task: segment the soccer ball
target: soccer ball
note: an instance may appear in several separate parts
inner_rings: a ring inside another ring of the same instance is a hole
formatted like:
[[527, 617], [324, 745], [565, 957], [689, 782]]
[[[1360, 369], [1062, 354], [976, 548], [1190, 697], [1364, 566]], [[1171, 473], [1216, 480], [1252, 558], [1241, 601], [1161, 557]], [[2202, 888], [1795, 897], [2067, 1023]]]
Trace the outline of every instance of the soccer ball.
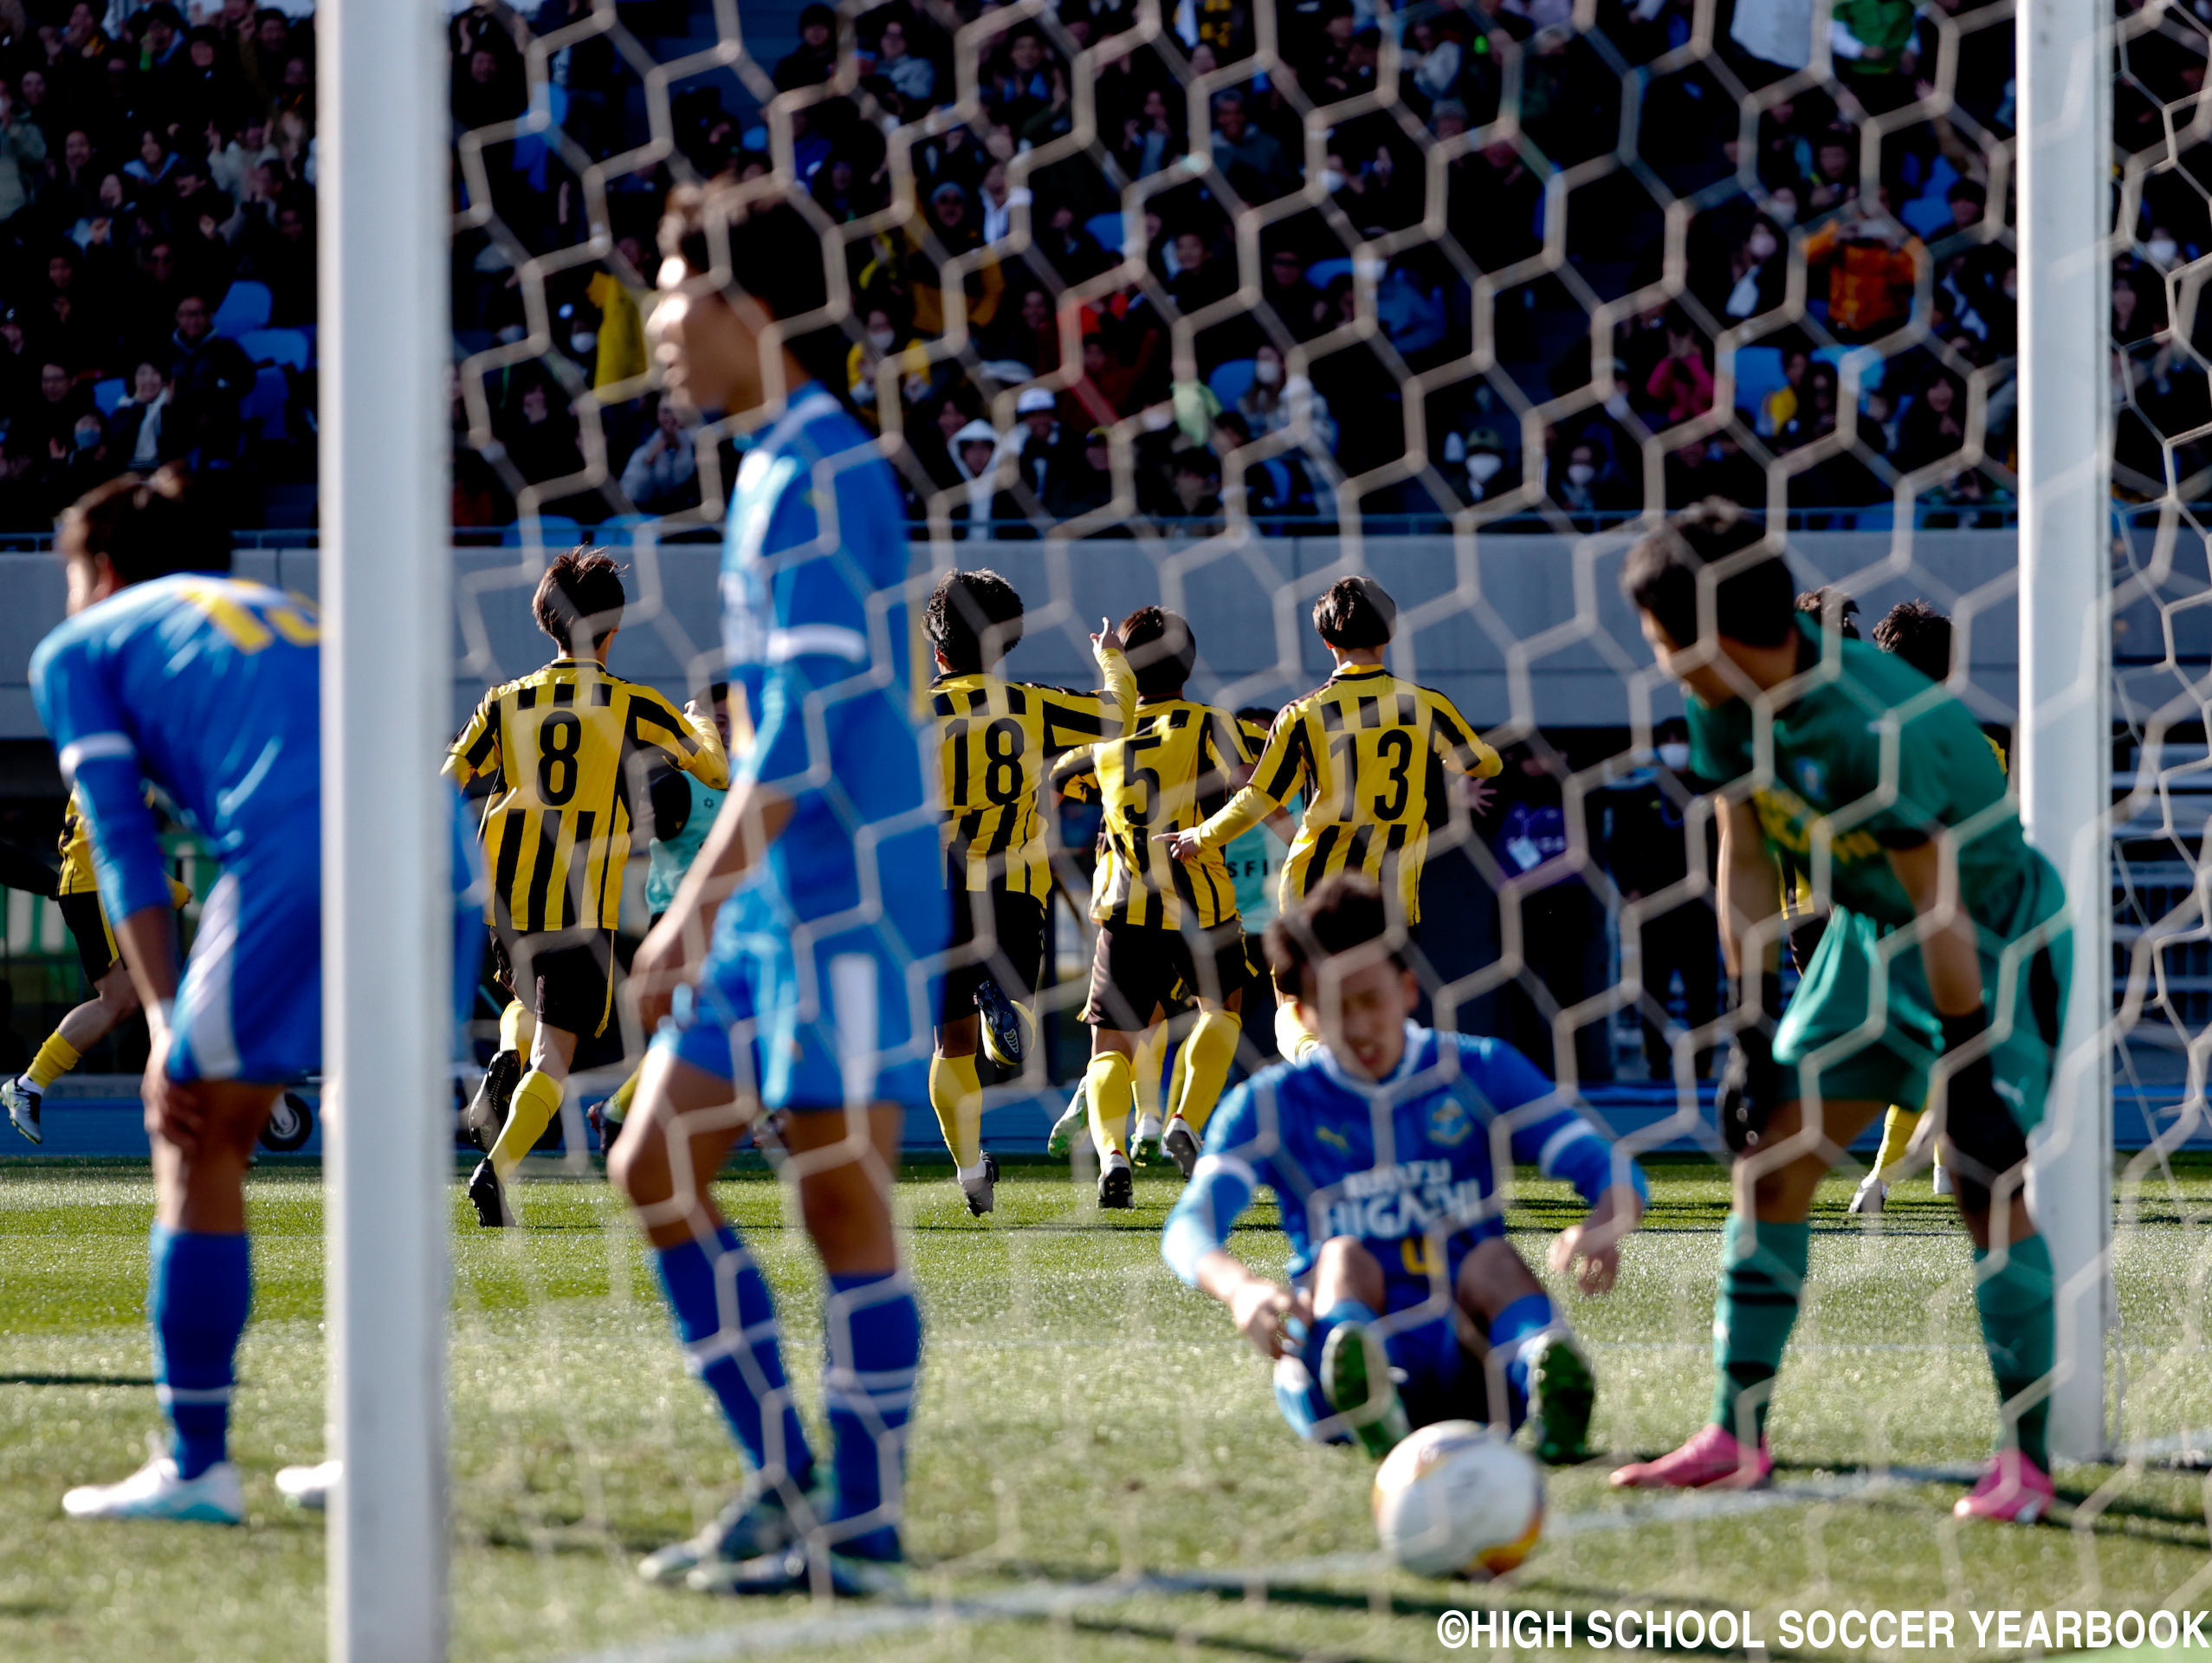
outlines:
[[1400, 1441], [1378, 1468], [1373, 1489], [1373, 1511], [1381, 1546], [1399, 1567], [1430, 1577], [1495, 1576], [1518, 1567], [1534, 1546], [1542, 1530], [1543, 1484], [1536, 1463], [1482, 1425], [1462, 1419], [1428, 1425]]

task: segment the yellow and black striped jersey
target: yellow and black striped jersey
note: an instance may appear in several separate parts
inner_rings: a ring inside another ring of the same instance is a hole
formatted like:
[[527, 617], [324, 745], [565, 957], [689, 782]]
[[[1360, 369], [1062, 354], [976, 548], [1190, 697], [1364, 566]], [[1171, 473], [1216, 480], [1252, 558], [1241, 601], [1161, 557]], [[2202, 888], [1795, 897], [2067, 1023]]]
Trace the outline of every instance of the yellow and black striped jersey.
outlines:
[[[56, 894], [61, 896], [97, 892], [90, 825], [73, 791], [67, 801], [62, 831], [58, 843], [61, 863]], [[168, 878], [172, 908], [182, 909], [192, 901], [192, 890], [172, 874]], [[145, 796], [149, 807], [156, 805], [155, 793], [149, 786]]]
[[1238, 917], [1235, 887], [1221, 854], [1212, 849], [1187, 864], [1176, 863], [1153, 840], [1161, 834], [1195, 827], [1227, 801], [1236, 785], [1232, 771], [1249, 767], [1252, 760], [1238, 725], [1228, 713], [1194, 702], [1161, 697], [1141, 701], [1129, 734], [1070, 755], [1054, 772], [1054, 783], [1064, 794], [1082, 801], [1095, 794], [1103, 804], [1100, 871], [1094, 878], [1090, 916], [1097, 922], [1176, 929], [1212, 929]]
[[665, 760], [715, 790], [729, 784], [728, 760], [709, 715], [683, 716], [656, 690], [610, 673], [599, 663], [564, 659], [488, 692], [450, 752], [444, 771], [461, 786], [489, 778], [493, 791], [480, 828], [493, 877], [491, 909], [495, 920], [523, 933], [616, 925], [620, 907], [623, 870], [631, 851], [634, 799], [645, 790], [648, 767]]
[[940, 746], [948, 879], [972, 891], [1003, 886], [1009, 892], [1047, 899], [1051, 887], [1049, 859], [1038, 812], [1038, 788], [1048, 763], [1064, 754], [1122, 734], [1134, 717], [1136, 702], [1135, 676], [1123, 653], [1111, 649], [1100, 657], [1107, 687], [1103, 693], [1084, 693], [1006, 680], [988, 673], [947, 674], [932, 683], [933, 708]]
[[1200, 828], [1201, 848], [1217, 849], [1305, 792], [1306, 804], [1281, 879], [1281, 903], [1287, 911], [1327, 877], [1346, 870], [1360, 871], [1399, 889], [1408, 923], [1419, 921], [1418, 885], [1432, 830], [1449, 824], [1453, 811], [1446, 772], [1481, 778], [1497, 775], [1502, 761], [1444, 695], [1392, 676], [1382, 667], [1347, 666], [1322, 688], [1286, 705], [1273, 724], [1248, 785]]

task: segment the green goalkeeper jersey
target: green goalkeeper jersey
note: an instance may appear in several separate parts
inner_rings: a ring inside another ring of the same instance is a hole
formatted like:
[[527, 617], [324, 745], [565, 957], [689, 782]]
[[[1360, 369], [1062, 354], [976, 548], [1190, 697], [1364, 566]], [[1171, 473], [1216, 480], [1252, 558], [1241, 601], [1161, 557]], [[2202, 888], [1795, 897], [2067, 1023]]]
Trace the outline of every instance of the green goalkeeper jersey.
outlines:
[[[1754, 798], [1766, 838], [1786, 865], [1814, 871], [1814, 827], [1825, 818], [1831, 853], [1829, 900], [1886, 929], [1911, 923], [1914, 909], [1887, 860], [1886, 849], [1911, 845], [1948, 830], [1956, 836], [1962, 897], [1978, 926], [2005, 942], [2021, 927], [2023, 894], [2033, 896], [2026, 923], [2040, 923], [2064, 907], [2058, 874], [2027, 841], [2002, 768], [1971, 713], [1898, 657], [1846, 638], [1838, 670], [1773, 717], [1771, 780]], [[1741, 698], [1714, 709], [1692, 697], [1688, 703], [1691, 770], [1711, 786], [1730, 786], [1755, 771], [1758, 721], [1752, 705]], [[1817, 627], [1798, 619], [1800, 667], [1816, 666], [1821, 654]]]

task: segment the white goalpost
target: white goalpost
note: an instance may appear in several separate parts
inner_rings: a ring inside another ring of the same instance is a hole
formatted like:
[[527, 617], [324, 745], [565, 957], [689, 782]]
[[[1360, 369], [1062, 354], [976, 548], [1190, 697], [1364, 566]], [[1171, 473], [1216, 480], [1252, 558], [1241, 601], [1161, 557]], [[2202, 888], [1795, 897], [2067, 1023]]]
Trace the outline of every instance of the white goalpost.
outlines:
[[345, 1465], [329, 1507], [327, 1634], [333, 1663], [423, 1663], [445, 1654], [448, 1216], [451, 923], [448, 791], [436, 767], [450, 713], [450, 566], [443, 379], [449, 354], [443, 15], [438, 0], [324, 0], [320, 10], [320, 357], [327, 1245], [328, 1454]]
[[2112, 1306], [2111, 1262], [2112, 1130], [2109, 1028], [2112, 1007], [2110, 799], [2109, 426], [2110, 10], [2095, 0], [2020, 0], [2016, 26], [2020, 421], [2018, 790], [2028, 834], [2063, 872], [2072, 907], [2073, 977], [2058, 1080], [2033, 1155], [2034, 1206], [2058, 1277], [2058, 1369], [2052, 1385], [2051, 1446], [2059, 1459], [2097, 1459], [2111, 1449], [2105, 1397], [2105, 1347]]

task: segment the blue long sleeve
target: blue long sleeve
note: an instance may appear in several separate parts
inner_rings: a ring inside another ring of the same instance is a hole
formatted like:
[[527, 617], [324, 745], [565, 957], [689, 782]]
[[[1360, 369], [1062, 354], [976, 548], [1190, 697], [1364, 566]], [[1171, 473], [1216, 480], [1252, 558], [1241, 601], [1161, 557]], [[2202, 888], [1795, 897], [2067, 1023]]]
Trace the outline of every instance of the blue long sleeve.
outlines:
[[1225, 1248], [1228, 1233], [1251, 1202], [1258, 1184], [1253, 1169], [1236, 1156], [1209, 1154], [1200, 1158], [1162, 1233], [1161, 1252], [1167, 1265], [1187, 1285], [1196, 1286], [1200, 1263], [1207, 1253]]
[[145, 785], [135, 757], [104, 755], [78, 761], [73, 782], [92, 831], [95, 876], [111, 919], [118, 922], [145, 908], [170, 909], [171, 893], [155, 818], [145, 801]]

